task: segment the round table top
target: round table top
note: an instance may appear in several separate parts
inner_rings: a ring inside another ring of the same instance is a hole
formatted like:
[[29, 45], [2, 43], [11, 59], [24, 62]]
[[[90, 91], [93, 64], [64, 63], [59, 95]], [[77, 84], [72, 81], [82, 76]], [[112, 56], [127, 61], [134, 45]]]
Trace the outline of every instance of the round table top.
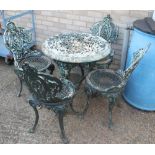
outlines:
[[64, 62], [73, 63], [81, 63], [97, 61], [102, 59], [109, 55], [111, 51], [111, 47], [109, 43], [105, 40], [102, 38], [98, 36], [93, 36], [92, 34], [88, 33], [77, 33], [73, 32], [75, 33], [64, 33], [51, 37], [44, 42], [42, 48], [43, 53], [52, 59]]

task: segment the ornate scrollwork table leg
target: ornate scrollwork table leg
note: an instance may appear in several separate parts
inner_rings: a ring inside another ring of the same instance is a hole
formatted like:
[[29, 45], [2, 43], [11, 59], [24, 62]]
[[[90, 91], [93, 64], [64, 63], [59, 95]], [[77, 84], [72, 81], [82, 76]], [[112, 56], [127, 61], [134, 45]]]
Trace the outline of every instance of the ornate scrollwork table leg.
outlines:
[[68, 79], [70, 74], [71, 69], [75, 67], [76, 64], [68, 63], [55, 60], [54, 61], [57, 65], [58, 66], [61, 77], [64, 78]]

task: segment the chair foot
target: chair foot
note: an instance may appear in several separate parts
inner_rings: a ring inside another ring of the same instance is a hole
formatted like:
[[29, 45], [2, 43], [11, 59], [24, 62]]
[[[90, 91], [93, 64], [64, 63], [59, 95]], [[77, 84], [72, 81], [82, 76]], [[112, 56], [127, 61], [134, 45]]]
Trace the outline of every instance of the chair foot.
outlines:
[[60, 136], [64, 144], [69, 144], [69, 141], [67, 137], [61, 134]]
[[21, 95], [21, 93], [19, 93], [18, 92], [17, 97], [20, 97]]
[[32, 128], [28, 130], [28, 133], [34, 133], [35, 132], [34, 128]]

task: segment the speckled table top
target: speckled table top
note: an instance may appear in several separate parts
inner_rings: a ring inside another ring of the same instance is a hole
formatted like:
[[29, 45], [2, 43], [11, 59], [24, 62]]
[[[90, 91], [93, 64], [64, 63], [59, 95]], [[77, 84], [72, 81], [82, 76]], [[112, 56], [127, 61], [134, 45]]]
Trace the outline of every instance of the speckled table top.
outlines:
[[91, 35], [92, 34], [86, 33], [77, 33], [73, 32], [75, 33], [64, 33], [54, 36], [51, 37], [44, 42], [42, 47], [43, 53], [52, 59], [64, 62], [75, 63], [80, 63], [97, 61], [106, 57], [110, 53], [111, 49], [110, 45], [107, 41], [100, 37]]

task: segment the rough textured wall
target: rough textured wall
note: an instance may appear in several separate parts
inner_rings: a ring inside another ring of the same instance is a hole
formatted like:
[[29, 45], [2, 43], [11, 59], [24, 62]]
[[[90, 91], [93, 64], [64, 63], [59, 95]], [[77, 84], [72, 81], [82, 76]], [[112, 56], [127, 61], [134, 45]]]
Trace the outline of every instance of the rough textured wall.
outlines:
[[[37, 44], [40, 48], [41, 47], [41, 43], [46, 39], [51, 36], [62, 32], [69, 32], [74, 31], [85, 32], [89, 32], [89, 29], [93, 23], [98, 21], [108, 14], [110, 14], [113, 19], [114, 23], [115, 23], [119, 26], [120, 30], [118, 41], [112, 46], [115, 50], [115, 52], [114, 61], [111, 67], [111, 68], [116, 69], [119, 67], [120, 63], [122, 47], [123, 39], [124, 28], [128, 25], [130, 24], [137, 19], [140, 19], [149, 16], [151, 16], [152, 12], [150, 9], [150, 11], [146, 10], [61, 10], [55, 11], [57, 10], [36, 10], [35, 12], [34, 10], [36, 21], [35, 19], [36, 27], [36, 32]], [[31, 26], [30, 22], [30, 17], [28, 16], [24, 18], [17, 20], [18, 24], [23, 26], [28, 25], [26, 26]], [[8, 16], [18, 13], [20, 11], [13, 11], [7, 10], [9, 11], [5, 11]]]

